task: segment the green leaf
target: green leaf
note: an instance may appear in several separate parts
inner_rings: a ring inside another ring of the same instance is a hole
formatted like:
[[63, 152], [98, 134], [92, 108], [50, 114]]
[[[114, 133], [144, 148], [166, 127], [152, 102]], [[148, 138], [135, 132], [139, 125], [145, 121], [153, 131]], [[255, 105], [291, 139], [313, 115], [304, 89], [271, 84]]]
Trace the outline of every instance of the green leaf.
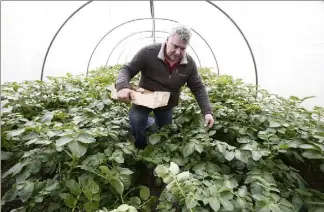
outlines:
[[6, 192], [2, 198], [2, 200], [6, 202], [10, 202], [15, 199], [18, 194], [18, 190], [14, 187], [11, 188], [11, 189]]
[[51, 202], [47, 210], [48, 212], [52, 212], [60, 208], [60, 205], [56, 203]]
[[195, 150], [200, 153], [203, 152], [203, 145], [201, 144], [195, 144]]
[[299, 194], [310, 197], [314, 195], [308, 191], [309, 190], [305, 188], [303, 189], [295, 189]]
[[88, 198], [89, 201], [92, 201], [93, 195], [93, 194], [90, 188], [85, 187], [83, 190], [84, 195]]
[[237, 192], [240, 197], [242, 197], [246, 196], [247, 192], [247, 187], [245, 186], [243, 186], [239, 188]]
[[124, 186], [122, 182], [118, 179], [112, 179], [110, 182], [110, 184], [114, 187], [117, 192], [117, 193], [121, 195], [124, 191]]
[[246, 137], [240, 137], [242, 138], [237, 138], [237, 142], [240, 143], [250, 143], [250, 139]]
[[84, 143], [93, 143], [97, 140], [90, 135], [83, 133], [79, 135], [76, 139], [76, 140], [81, 142]]
[[26, 212], [26, 208], [24, 207], [20, 207], [15, 209], [14, 209], [9, 212]]
[[[1, 108], [1, 112], [2, 114], [6, 113], [10, 113], [12, 111], [13, 107], [11, 106], [7, 107], [9, 108]], [[4, 106], [3, 104], [2, 106]]]
[[32, 194], [34, 190], [34, 183], [29, 181], [26, 181], [23, 186], [23, 187], [19, 192], [19, 197], [25, 202]]
[[70, 142], [68, 145], [68, 146], [71, 151], [73, 155], [79, 158], [83, 156], [85, 154], [87, 150], [87, 146], [86, 146], [83, 144], [79, 142], [74, 140], [75, 141]]
[[173, 180], [174, 182], [174, 176], [173, 178], [172, 174], [168, 173], [164, 175], [163, 176], [163, 182], [170, 185], [168, 185], [170, 189], [171, 185], [170, 184]]
[[266, 121], [266, 117], [265, 116], [261, 116], [257, 119], [262, 123]]
[[1, 160], [9, 160], [14, 154], [11, 152], [6, 152], [1, 150]]
[[130, 206], [126, 204], [123, 204], [121, 205], [117, 208], [118, 212], [121, 211], [128, 211], [130, 207]]
[[19, 129], [7, 132], [7, 137], [9, 138], [14, 137], [20, 135], [25, 132], [25, 128], [20, 128], [22, 129]]
[[157, 144], [161, 139], [161, 136], [157, 134], [152, 134], [149, 138], [149, 142], [153, 145]]
[[157, 177], [161, 177], [168, 173], [169, 173], [168, 167], [167, 169], [166, 167], [162, 165], [158, 165], [155, 169], [154, 172], [159, 176]]
[[248, 158], [246, 154], [245, 156], [245, 153], [239, 150], [235, 150], [235, 154], [234, 152], [235, 158], [236, 158], [241, 161], [245, 163], [248, 163]]
[[252, 157], [254, 161], [257, 161], [261, 159], [262, 157], [262, 153], [259, 151], [252, 151]]
[[271, 210], [273, 212], [281, 212], [281, 209], [275, 204], [269, 204], [268, 206]]
[[186, 204], [186, 206], [188, 209], [192, 208], [196, 206], [198, 202], [191, 196], [186, 196], [185, 200]]
[[246, 201], [242, 198], [236, 198], [237, 203], [240, 208], [245, 208], [246, 206]]
[[267, 205], [263, 207], [256, 212], [271, 212]]
[[73, 179], [70, 179], [65, 182], [66, 187], [68, 187], [69, 188], [71, 193], [77, 196], [78, 195], [81, 193], [81, 189], [79, 184]]
[[170, 162], [170, 167], [168, 169], [173, 175], [177, 175], [179, 173], [179, 169], [178, 165], [173, 162]]
[[10, 174], [14, 175], [13, 176], [20, 172], [21, 171], [23, 167], [27, 165], [27, 163], [18, 163], [16, 164], [12, 167], [6, 172], [3, 174], [2, 178], [4, 178]]
[[63, 146], [73, 140], [74, 139], [70, 136], [64, 136], [60, 138], [61, 139], [56, 140], [56, 145], [59, 147]]
[[279, 123], [274, 121], [270, 121], [269, 124], [270, 127], [273, 128], [279, 127], [282, 125]]
[[225, 209], [229, 211], [233, 211], [234, 207], [230, 201], [224, 196], [220, 196], [220, 197], [219, 199], [222, 205]]
[[90, 212], [94, 211], [99, 208], [99, 202], [88, 202], [84, 204], [84, 208], [86, 209], [86, 212]]
[[130, 175], [134, 173], [134, 172], [127, 168], [119, 168], [119, 173], [122, 175]]
[[292, 201], [293, 204], [296, 210], [299, 211], [301, 207], [302, 207], [304, 203], [303, 204], [303, 199], [301, 197], [297, 196], [293, 196]]
[[216, 132], [216, 130], [212, 130], [208, 132], [209, 137], [210, 136], [213, 136]]
[[139, 206], [141, 203], [141, 199], [137, 197], [131, 197], [129, 200], [130, 204], [135, 206]]
[[118, 150], [114, 151], [111, 157], [112, 158], [116, 161], [116, 162], [122, 164], [120, 163], [124, 163], [124, 161], [123, 152], [121, 150]]
[[104, 107], [104, 103], [102, 102], [98, 102], [100, 103], [96, 104], [96, 107], [100, 110], [102, 110]]
[[179, 182], [185, 181], [185, 180], [189, 179], [190, 174], [189, 171], [184, 171], [186, 172], [183, 172], [177, 175], [177, 177], [176, 177]]
[[324, 159], [324, 154], [322, 154], [318, 151], [314, 150], [308, 150], [302, 153], [303, 158], [304, 157], [310, 159]]
[[82, 163], [82, 165], [83, 165], [91, 167], [96, 168], [101, 164], [103, 163], [105, 159], [105, 155], [102, 153], [96, 153], [98, 154], [88, 156]]
[[212, 197], [211, 199], [210, 197], [208, 202], [212, 209], [217, 212], [220, 208], [220, 202], [218, 198], [216, 197]]
[[291, 147], [287, 144], [281, 144], [277, 147], [280, 149], [288, 149]]
[[231, 161], [234, 157], [234, 152], [225, 150], [224, 152], [224, 156], [226, 160]]
[[189, 143], [184, 147], [183, 151], [183, 155], [186, 157], [190, 156], [194, 151], [195, 149], [195, 143], [191, 142]]
[[47, 136], [51, 138], [52, 137], [53, 137], [58, 134], [57, 132], [49, 131], [47, 132]]
[[47, 181], [47, 186], [45, 190], [48, 192], [51, 192], [60, 188], [60, 185], [58, 181], [54, 181], [51, 180]]
[[58, 195], [63, 199], [64, 199], [64, 202], [66, 205], [67, 206], [70, 208], [73, 208], [76, 202], [76, 199], [71, 195], [73, 194], [66, 193], [62, 193]]
[[141, 186], [140, 193], [140, 198], [143, 200], [147, 200], [150, 196], [150, 189], [149, 188], [145, 186]]
[[302, 149], [312, 149], [316, 150], [317, 148], [316, 149], [314, 145], [307, 144], [303, 144], [298, 146], [298, 147]]
[[94, 196], [100, 191], [99, 187], [96, 182], [91, 179], [86, 178], [82, 177], [79, 177], [79, 181], [81, 186], [82, 186], [83, 190], [83, 192], [88, 199], [90, 201], [94, 200], [95, 197], [92, 196]]
[[54, 116], [55, 115], [51, 112], [47, 112], [49, 113], [44, 114], [42, 118], [41, 119], [41, 123], [46, 123], [51, 122]]
[[87, 188], [90, 188], [93, 194], [97, 193], [101, 190], [100, 189], [97, 183], [93, 180], [89, 180], [89, 187]]

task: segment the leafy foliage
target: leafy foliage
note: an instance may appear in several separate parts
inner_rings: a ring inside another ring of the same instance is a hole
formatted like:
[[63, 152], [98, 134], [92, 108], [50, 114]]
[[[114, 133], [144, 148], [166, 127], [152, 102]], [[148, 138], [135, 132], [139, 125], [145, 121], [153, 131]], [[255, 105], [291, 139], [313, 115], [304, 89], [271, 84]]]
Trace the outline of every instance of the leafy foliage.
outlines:
[[[46, 82], [32, 81], [6, 83], [2, 85], [1, 108], [1, 159], [5, 165], [2, 171], [2, 182], [14, 179], [11, 187], [2, 197], [2, 207], [11, 202], [19, 200], [23, 204], [15, 211], [101, 211], [126, 212], [158, 210], [165, 211], [298, 211], [302, 208], [315, 212], [324, 210], [324, 199], [323, 188], [311, 188], [302, 176], [306, 170], [298, 169], [299, 165], [307, 164], [319, 171], [324, 169], [324, 108], [316, 107], [310, 112], [299, 105], [307, 98], [292, 97], [285, 99], [261, 89], [255, 97], [255, 87], [226, 75], [218, 77], [207, 69], [200, 69], [201, 76], [207, 87], [214, 111], [215, 125], [210, 129], [204, 127], [200, 109], [188, 88], [183, 88], [180, 104], [174, 109], [173, 124], [164, 127], [156, 133], [150, 132], [148, 146], [143, 150], [137, 150], [133, 144], [133, 138], [129, 132], [128, 113], [130, 105], [110, 99], [109, 87], [115, 82], [119, 66], [93, 70], [88, 77], [68, 75], [64, 77], [49, 77]], [[161, 185], [163, 189], [161, 193], [154, 192], [155, 187], [141, 184], [136, 176], [142, 174], [136, 166], [138, 162], [146, 163], [154, 172], [156, 186]]]

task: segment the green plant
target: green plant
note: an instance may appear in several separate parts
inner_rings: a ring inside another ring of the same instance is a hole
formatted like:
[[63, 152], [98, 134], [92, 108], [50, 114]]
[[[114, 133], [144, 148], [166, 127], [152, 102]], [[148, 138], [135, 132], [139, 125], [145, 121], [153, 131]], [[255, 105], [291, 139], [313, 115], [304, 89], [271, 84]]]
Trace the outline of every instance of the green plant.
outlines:
[[[2, 85], [1, 134], [2, 183], [9, 185], [2, 197], [2, 207], [6, 210], [14, 209], [9, 203], [16, 201], [16, 211], [149, 211], [154, 209], [161, 211], [298, 211], [302, 208], [315, 212], [324, 210], [324, 185], [312, 185], [310, 179], [304, 179], [311, 171], [319, 173], [324, 170], [324, 135], [323, 108], [315, 107], [311, 112], [299, 105], [307, 98], [292, 97], [285, 99], [261, 89], [255, 98], [255, 87], [226, 75], [218, 77], [207, 68], [199, 70], [209, 93], [216, 122], [211, 129], [204, 127], [200, 109], [189, 89], [184, 86], [179, 106], [174, 109], [173, 123], [155, 133], [149, 132], [149, 145], [143, 150], [137, 150], [133, 144], [133, 138], [129, 132], [128, 113], [130, 105], [111, 99], [109, 88], [115, 81], [120, 66], [93, 69], [88, 77], [81, 76], [49, 77], [48, 81], [26, 81], [22, 83], [6, 83]], [[145, 163], [155, 176], [153, 184], [140, 181], [138, 177], [142, 174], [137, 167], [138, 162]], [[319, 181], [324, 182], [323, 174], [312, 174]], [[138, 82], [138, 77], [133, 80], [134, 85]]]

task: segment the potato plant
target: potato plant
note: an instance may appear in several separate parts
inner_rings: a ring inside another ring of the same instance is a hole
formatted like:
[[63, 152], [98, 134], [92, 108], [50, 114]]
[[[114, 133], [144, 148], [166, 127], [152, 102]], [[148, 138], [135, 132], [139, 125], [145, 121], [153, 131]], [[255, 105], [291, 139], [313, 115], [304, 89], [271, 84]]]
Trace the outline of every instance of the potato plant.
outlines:
[[[112, 212], [159, 211], [163, 212], [188, 211], [240, 211], [276, 212], [304, 211], [317, 212], [324, 211], [324, 108], [316, 107], [310, 111], [300, 105], [306, 98], [291, 97], [286, 99], [260, 88], [255, 96], [255, 87], [227, 75], [217, 76], [206, 68], [199, 70], [208, 91], [213, 108], [215, 124], [211, 129], [204, 127], [201, 112], [193, 96], [187, 87], [183, 88], [179, 105], [174, 110], [173, 123], [157, 131], [148, 129], [149, 145], [143, 150], [139, 150], [134, 147], [134, 139], [129, 132], [128, 113], [130, 105], [111, 99], [109, 87], [115, 82], [119, 66], [102, 67], [92, 71], [88, 77], [67, 75], [63, 77], [49, 77], [45, 82], [39, 81], [12, 82], [1, 85], [1, 109], [2, 211], [83, 211]], [[138, 77], [131, 81], [136, 85]]]

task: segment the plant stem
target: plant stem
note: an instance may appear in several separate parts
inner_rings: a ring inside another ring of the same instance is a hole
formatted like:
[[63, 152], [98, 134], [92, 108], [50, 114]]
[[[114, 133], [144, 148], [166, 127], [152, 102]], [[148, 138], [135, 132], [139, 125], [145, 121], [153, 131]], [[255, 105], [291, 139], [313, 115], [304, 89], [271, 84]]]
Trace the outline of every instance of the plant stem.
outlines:
[[148, 199], [148, 200], [139, 206], [138, 209], [142, 208], [144, 205], [150, 201], [150, 199]]
[[69, 152], [65, 150], [67, 154], [69, 154], [72, 158], [72, 163], [70, 167], [70, 169], [68, 174], [68, 178], [66, 179], [69, 179], [72, 171], [74, 168], [75, 163], [75, 159], [72, 155], [68, 153]]
[[142, 188], [140, 187], [135, 187], [133, 188], [127, 192], [124, 196], [125, 199], [127, 195], [131, 192], [137, 189]]
[[77, 197], [76, 201], [73, 207], [72, 212], [74, 212], [75, 208], [76, 205], [81, 194], [81, 191], [80, 193]]
[[[176, 182], [176, 183], [180, 190], [184, 198], [186, 198], [186, 197], [181, 187], [180, 186], [179, 182], [177, 180], [171, 172], [173, 178]], [[191, 208], [190, 209], [189, 208], [190, 212], [193, 212]]]
[[59, 162], [59, 168], [58, 172], [59, 170], [60, 182], [62, 180], [61, 173], [61, 162]]
[[96, 175], [101, 177], [107, 180], [111, 180], [110, 179], [102, 175], [97, 173], [94, 171], [89, 171], [92, 173], [96, 174]]
[[68, 151], [63, 148], [64, 151], [73, 159], [74, 158]]

